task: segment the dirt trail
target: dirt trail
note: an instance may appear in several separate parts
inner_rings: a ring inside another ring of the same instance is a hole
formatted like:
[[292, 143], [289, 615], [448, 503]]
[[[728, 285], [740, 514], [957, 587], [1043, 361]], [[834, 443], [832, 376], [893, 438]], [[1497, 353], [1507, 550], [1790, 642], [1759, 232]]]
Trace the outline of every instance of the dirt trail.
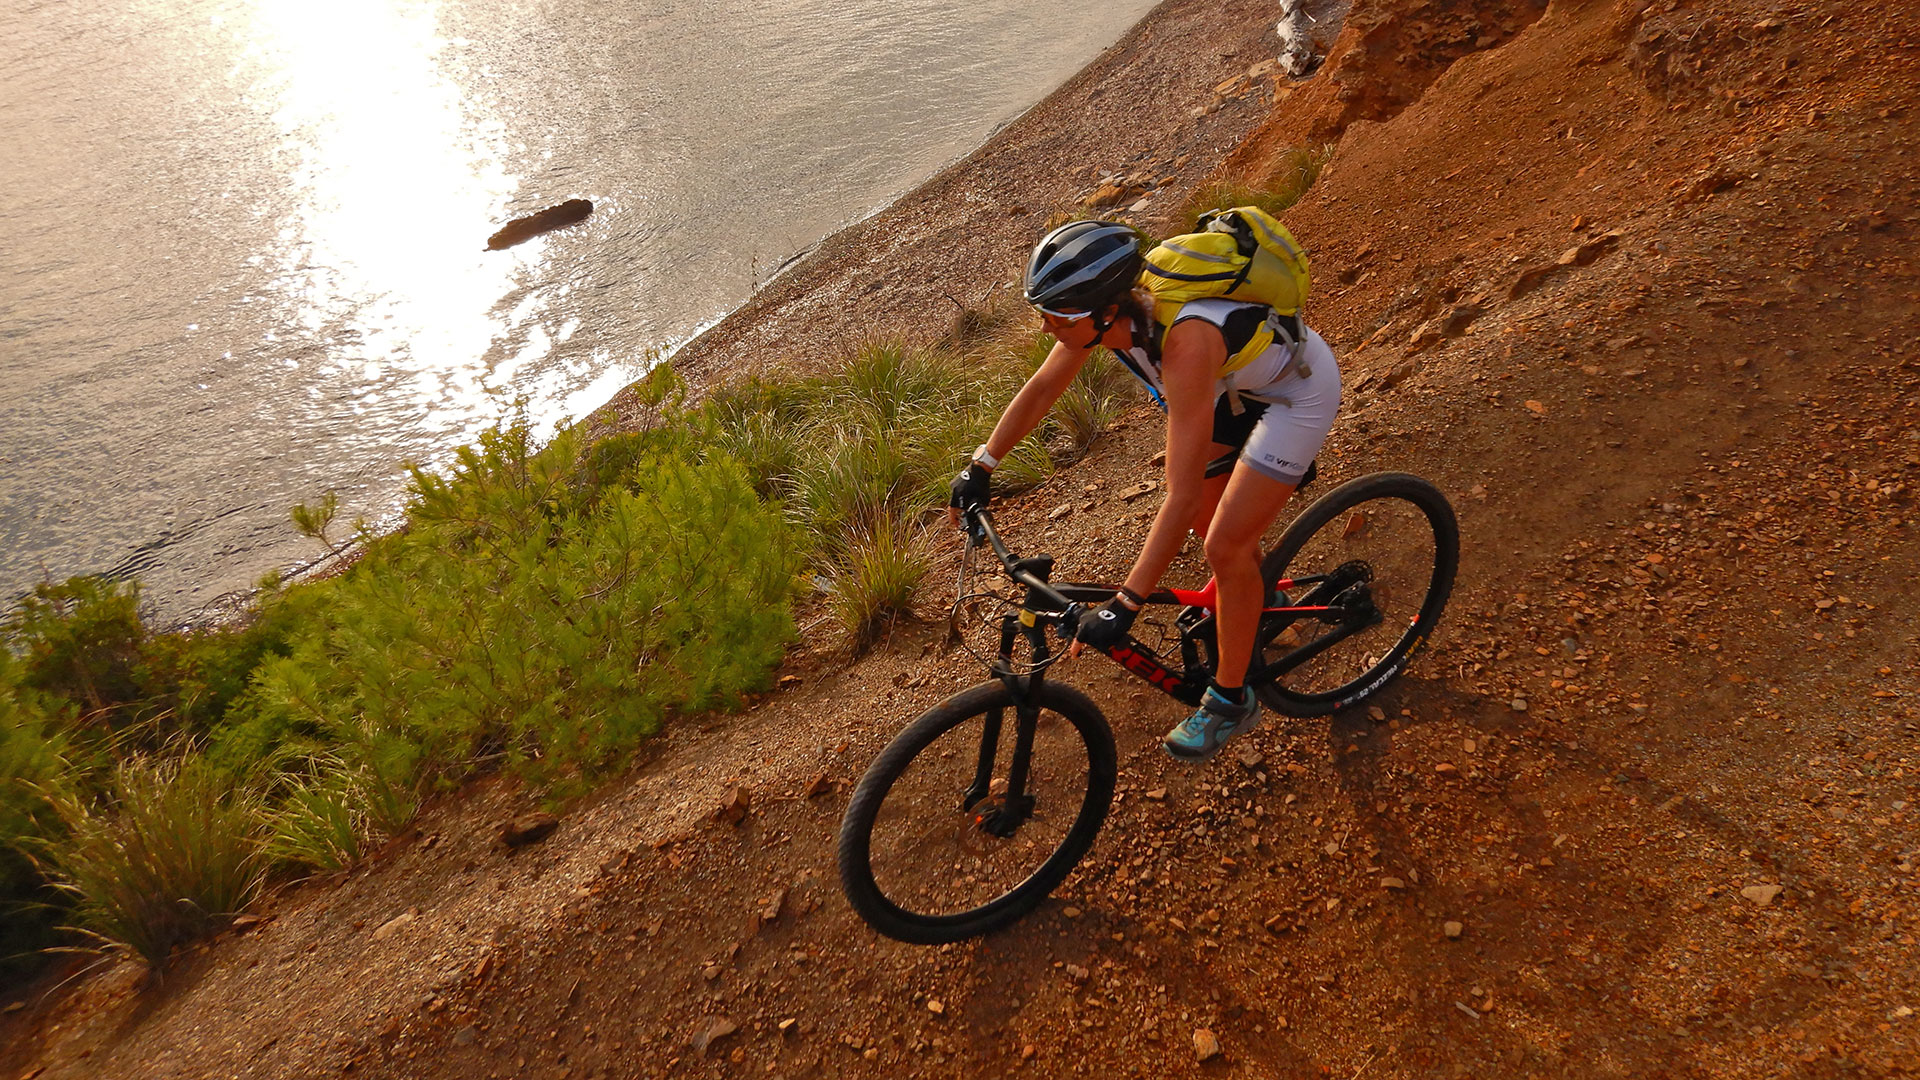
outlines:
[[[215, 942], [160, 991], [136, 995], [128, 967], [4, 1020], [21, 1071], [40, 1076], [1055, 1076], [1908, 1076], [1920, 1074], [1920, 674], [1913, 582], [1920, 565], [1920, 291], [1913, 262], [1920, 55], [1898, 12], [1739, 2], [1507, 5], [1388, 0], [1360, 4], [1322, 76], [1239, 125], [1241, 168], [1312, 132], [1340, 132], [1333, 164], [1288, 221], [1316, 257], [1313, 320], [1340, 350], [1349, 399], [1322, 464], [1328, 484], [1385, 467], [1433, 477], [1458, 505], [1465, 541], [1461, 583], [1433, 651], [1369, 710], [1318, 722], [1271, 721], [1247, 737], [1263, 762], [1176, 767], [1154, 745], [1177, 715], [1105, 665], [1063, 672], [1104, 705], [1122, 740], [1122, 792], [1093, 857], [1038, 915], [991, 939], [931, 951], [878, 940], [847, 910], [834, 882], [832, 835], [850, 783], [903, 721], [979, 676], [917, 626], [851, 667], [797, 656], [790, 685], [744, 715], [674, 732], [630, 778], [573, 811], [551, 841], [507, 856], [488, 827], [527, 803], [498, 786], [449, 802], [349, 881], [290, 892], [263, 927]], [[862, 245], [893, 230], [966, 228], [975, 192], [1040, 181], [1018, 150], [1073, 155], [1067, 122], [1101, 81], [1085, 76], [1023, 123], [1061, 126], [1048, 150], [1019, 131], [823, 253], [695, 353], [702, 365], [765, 349], [836, 311], [920, 319], [926, 296], [861, 297]], [[1091, 577], [1125, 564], [1151, 507], [1112, 494], [1150, 469], [1160, 423], [1141, 408], [1085, 461], [1000, 513], [1008, 536]], [[1017, 264], [1019, 241], [952, 249], [983, 282]], [[1201, 6], [1171, 4], [1118, 52], [1171, 25], [1203, 41]], [[751, 811], [735, 826], [712, 815], [737, 783], [752, 790]], [[1220, 1054], [1197, 1061], [1199, 1028], [1218, 1036]]]

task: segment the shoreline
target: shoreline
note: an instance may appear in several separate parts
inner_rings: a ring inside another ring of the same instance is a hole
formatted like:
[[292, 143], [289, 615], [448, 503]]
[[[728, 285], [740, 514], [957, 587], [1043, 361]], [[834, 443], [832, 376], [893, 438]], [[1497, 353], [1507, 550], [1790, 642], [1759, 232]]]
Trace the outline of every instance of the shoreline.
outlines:
[[[1049, 95], [995, 129], [982, 144], [874, 212], [823, 237], [741, 305], [667, 355], [667, 361], [698, 391], [739, 372], [778, 366], [804, 370], [828, 364], [854, 342], [876, 334], [931, 340], [945, 333], [954, 297], [991, 295], [1018, 264], [1051, 213], [1079, 207], [1104, 174], [1150, 184], [1138, 213], [1112, 207], [1084, 211], [1128, 217], [1149, 228], [1162, 224], [1190, 190], [1210, 176], [1267, 116], [1270, 86], [1256, 79], [1237, 97], [1218, 97], [1214, 88], [1276, 52], [1270, 5], [1249, 0], [1210, 5], [1194, 0], [1165, 0]], [[624, 430], [641, 412], [630, 384], [589, 417]], [[1180, 106], [1187, 115], [1168, 125], [1160, 104], [1210, 100], [1209, 106]], [[1085, 123], [1090, 112], [1107, 120], [1105, 126]]]

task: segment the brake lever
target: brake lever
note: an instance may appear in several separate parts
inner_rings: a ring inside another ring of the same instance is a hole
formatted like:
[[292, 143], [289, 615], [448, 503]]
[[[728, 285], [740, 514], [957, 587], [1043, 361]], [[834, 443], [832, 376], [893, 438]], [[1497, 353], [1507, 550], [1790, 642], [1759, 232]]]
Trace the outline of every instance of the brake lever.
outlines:
[[966, 535], [969, 549], [985, 540], [985, 526], [974, 511], [982, 507], [969, 507], [962, 513], [961, 531]]
[[1070, 602], [1055, 623], [1056, 633], [1065, 640], [1071, 642], [1077, 635], [1079, 621], [1085, 615], [1086, 609], [1080, 602]]

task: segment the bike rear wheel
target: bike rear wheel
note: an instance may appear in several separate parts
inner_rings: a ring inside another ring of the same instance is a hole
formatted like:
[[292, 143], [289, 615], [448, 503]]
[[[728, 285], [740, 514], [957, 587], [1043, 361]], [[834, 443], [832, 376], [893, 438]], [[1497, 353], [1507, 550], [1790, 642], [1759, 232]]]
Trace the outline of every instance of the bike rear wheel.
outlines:
[[[853, 908], [881, 934], [917, 944], [948, 943], [985, 933], [1021, 918], [1058, 887], [1091, 846], [1108, 812], [1118, 770], [1112, 732], [1097, 706], [1071, 687], [1041, 682], [1027, 696], [1028, 716], [1007, 685], [993, 680], [951, 697], [906, 728], [872, 764], [851, 797], [839, 834], [839, 867], [843, 888]], [[1030, 809], [1008, 798], [1010, 773], [1023, 726], [1032, 725], [1023, 791], [1033, 799]]]
[[1323, 495], [1291, 523], [1261, 566], [1268, 593], [1288, 578], [1298, 583], [1286, 589], [1292, 605], [1331, 607], [1320, 614], [1267, 614], [1260, 624], [1251, 678], [1262, 701], [1283, 714], [1302, 717], [1325, 715], [1362, 701], [1399, 675], [1430, 636], [1450, 596], [1458, 565], [1459, 533], [1456, 515], [1443, 494], [1428, 481], [1407, 474], [1381, 473], [1355, 479]]

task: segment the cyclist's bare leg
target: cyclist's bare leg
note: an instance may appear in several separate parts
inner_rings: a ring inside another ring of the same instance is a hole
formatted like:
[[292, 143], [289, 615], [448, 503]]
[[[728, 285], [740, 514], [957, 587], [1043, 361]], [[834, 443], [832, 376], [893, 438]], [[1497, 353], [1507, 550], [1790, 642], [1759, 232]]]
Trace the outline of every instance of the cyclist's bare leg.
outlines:
[[[1226, 489], [1233, 470], [1217, 475], [1208, 477], [1203, 482], [1202, 501], [1191, 526], [1192, 532], [1205, 539], [1217, 507]], [[1221, 443], [1212, 443], [1209, 452], [1209, 462], [1224, 456], [1236, 452], [1236, 448]]]
[[1295, 490], [1295, 485], [1286, 484], [1242, 463], [1232, 470], [1205, 538], [1205, 553], [1219, 588], [1216, 619], [1220, 663], [1215, 678], [1224, 688], [1240, 686], [1252, 659], [1253, 641], [1265, 600], [1260, 568], [1262, 538]]

